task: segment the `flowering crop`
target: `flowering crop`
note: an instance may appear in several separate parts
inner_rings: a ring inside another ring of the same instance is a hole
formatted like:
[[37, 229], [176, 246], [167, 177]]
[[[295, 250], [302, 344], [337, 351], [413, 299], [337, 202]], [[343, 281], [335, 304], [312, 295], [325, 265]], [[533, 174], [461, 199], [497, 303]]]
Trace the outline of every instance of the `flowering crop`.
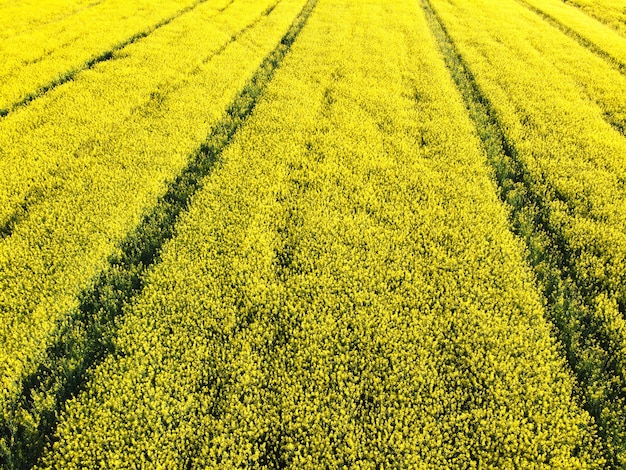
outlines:
[[[542, 15], [544, 15], [558, 27], [577, 38], [616, 65], [616, 67], [626, 74], [626, 38], [613, 29], [591, 17], [572, 5], [558, 0], [520, 0]], [[626, 2], [623, 15], [626, 21]]]
[[94, 2], [91, 0], [48, 0], [44, 2], [38, 2], [37, 8], [33, 8], [32, 5], [26, 6], [21, 2], [12, 2], [6, 1], [0, 2], [0, 14], [2, 18], [11, 21], [3, 22], [0, 32], [0, 41], [18, 34], [22, 34], [30, 30], [60, 19], [74, 14], [90, 6]]
[[[96, 275], [107, 267], [107, 259], [116, 253], [116, 247], [165, 190], [167, 181], [173, 180], [268, 53], [275, 47], [305, 2], [297, 0], [238, 2], [206, 3], [136, 43], [23, 108], [18, 109], [0, 122], [0, 201], [0, 211], [5, 218], [0, 244], [0, 387], [1, 423], [0, 455], [5, 454], [39, 426], [39, 421], [56, 398], [52, 395], [23, 396], [23, 391], [39, 372], [53, 369], [54, 364], [42, 365], [47, 349], [56, 343], [57, 331], [68, 326], [80, 292], [88, 287]], [[24, 401], [33, 409], [24, 411]]]
[[117, 468], [616, 469], [626, 466], [626, 72], [626, 43], [617, 12], [623, 0], [343, 0], [60, 0], [0, 2], [0, 349], [0, 468]]
[[513, 236], [475, 131], [436, 47], [418, 3], [401, 0], [379, 1], [321, 0], [247, 122], [240, 129], [176, 226], [176, 236], [164, 247], [159, 264], [149, 271], [143, 291], [127, 308], [115, 343], [117, 351], [96, 368], [87, 390], [69, 404], [42, 467], [287, 468], [594, 468], [601, 465], [590, 418], [573, 400], [573, 380], [553, 338], [520, 241]]
[[[20, 6], [17, 12], [10, 6], [0, 9], [0, 22], [3, 26], [0, 43], [0, 115], [9, 111], [16, 105], [32, 98], [54, 85], [67, 79], [89, 63], [138, 38], [148, 34], [156, 27], [180, 15], [196, 4], [198, 0], [177, 0], [165, 2], [154, 2], [147, 0], [105, 0], [87, 4], [64, 2], [44, 2], [44, 12], [40, 11], [42, 7], [40, 2]], [[18, 22], [13, 22], [17, 13]]]
[[[529, 234], [530, 255], [550, 300], [552, 316], [567, 350], [568, 358], [584, 389], [587, 405], [605, 435], [611, 465], [621, 469], [626, 463], [626, 378], [623, 371], [626, 360], [626, 214], [626, 141], [624, 130], [626, 78], [599, 58], [514, 1], [464, 1], [451, 4], [445, 0], [433, 0], [432, 4], [481, 92], [481, 100], [490, 104], [503, 132], [505, 154], [493, 162], [507, 200], [514, 207], [519, 233]], [[609, 76], [617, 87], [610, 92]]]
[[626, 37], [626, 0], [570, 0], [567, 2], [580, 8], [586, 13], [595, 18], [609, 25]]

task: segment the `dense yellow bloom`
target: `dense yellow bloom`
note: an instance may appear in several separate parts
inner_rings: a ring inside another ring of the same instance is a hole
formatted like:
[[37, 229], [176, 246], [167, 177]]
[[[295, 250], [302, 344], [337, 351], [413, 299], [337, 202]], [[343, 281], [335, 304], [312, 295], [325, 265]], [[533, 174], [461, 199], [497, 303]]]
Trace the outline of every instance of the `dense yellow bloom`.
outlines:
[[626, 0], [570, 0], [567, 2], [577, 6], [587, 13], [601, 21], [611, 26], [620, 32], [624, 36], [626, 36]]
[[82, 0], [0, 1], [0, 468], [77, 468], [407, 468], [580, 469], [625, 467], [626, 457], [626, 0]]
[[163, 249], [162, 262], [149, 272], [145, 289], [126, 311], [116, 344], [118, 351], [96, 369], [87, 391], [71, 402], [58, 427], [58, 440], [41, 466], [73, 468], [80, 466], [202, 468], [598, 468], [591, 418], [572, 399], [573, 380], [557, 350], [521, 244], [509, 231], [506, 209], [499, 200], [474, 128], [440, 55], [418, 2], [397, 1], [320, 0], [310, 19], [256, 107], [178, 223], [175, 237]]
[[[570, 342], [569, 353], [578, 375], [582, 377], [588, 405], [603, 428], [609, 451], [618, 467], [626, 465], [626, 378], [624, 374], [626, 343], [626, 190], [626, 78], [609, 64], [514, 0], [481, 0], [459, 1], [452, 5], [445, 0], [432, 0], [433, 5], [480, 89], [495, 111], [506, 138], [514, 149], [513, 156], [523, 170], [518, 182], [529, 196], [526, 206], [516, 208], [522, 215], [522, 223], [537, 224], [548, 256], [555, 253], [561, 273], [559, 283], [573, 283], [576, 293], [568, 302], [581, 305], [566, 305], [556, 298], [555, 312], [569, 310], [568, 318], [556, 318]], [[515, 193], [510, 199], [515, 206]]]
[[16, 35], [22, 34], [47, 24], [67, 17], [77, 13], [82, 10], [88, 8], [94, 3], [93, 0], [48, 0], [44, 2], [38, 1], [23, 1], [17, 2], [8, 0], [0, 1], [0, 18], [2, 18], [2, 25], [0, 31], [0, 40], [3, 41]]
[[0, 407], [5, 420], [23, 379], [34, 371], [47, 347], [53, 344], [57, 328], [77, 305], [77, 296], [106, 265], [117, 244], [131, 231], [179, 172], [268, 53], [272, 51], [304, 4], [303, 0], [236, 2], [225, 1], [200, 4], [197, 8], [115, 55], [112, 61], [103, 62], [26, 107], [18, 109], [0, 122], [0, 220], [17, 213], [11, 232], [0, 240]]
[[[584, 12], [568, 3], [563, 2], [559, 0], [520, 0], [533, 7], [538, 11], [555, 20], [583, 38], [609, 57], [626, 73], [626, 38], [613, 29], [591, 17]], [[624, 2], [624, 20], [623, 24], [626, 29], [626, 2]]]
[[105, 0], [87, 3], [78, 1], [36, 2], [29, 3], [15, 1], [20, 7], [0, 6], [0, 58], [0, 111], [8, 110], [15, 104], [30, 96], [39, 93], [40, 89], [83, 67], [88, 61], [117, 46], [126, 42], [139, 35], [149, 33], [161, 22], [177, 16], [199, 0], [177, 0], [165, 2], [156, 2], [149, 0]]

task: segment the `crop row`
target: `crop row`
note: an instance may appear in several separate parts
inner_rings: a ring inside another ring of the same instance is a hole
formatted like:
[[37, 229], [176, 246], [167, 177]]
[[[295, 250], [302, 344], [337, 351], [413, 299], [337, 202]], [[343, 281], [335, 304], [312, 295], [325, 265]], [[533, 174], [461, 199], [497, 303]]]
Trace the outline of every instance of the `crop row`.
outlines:
[[599, 22], [572, 5], [558, 0], [519, 0], [525, 4], [561, 29], [575, 38], [614, 64], [622, 73], [626, 74], [626, 38], [603, 23]]
[[[148, 34], [157, 28], [188, 11], [204, 0], [177, 0], [158, 4], [147, 0], [104, 0], [86, 8], [79, 8], [75, 13], [37, 26], [27, 23], [12, 34], [0, 39], [0, 116], [75, 75], [77, 71], [104, 57], [108, 57], [112, 51]], [[12, 24], [14, 12], [10, 8], [0, 9], [0, 23], [4, 25]], [[26, 6], [22, 5], [20, 11], [40, 11], [41, 1]]]
[[30, 30], [60, 19], [65, 17], [69, 17], [83, 9], [88, 8], [94, 3], [93, 0], [52, 0], [39, 3], [38, 8], [34, 8], [23, 3], [6, 0], [0, 1], [0, 17], [12, 20], [4, 24], [0, 32], [0, 41], [17, 34], [21, 34]]
[[[612, 71], [622, 87], [626, 86], [624, 78], [578, 44], [539, 19], [515, 1], [497, 2], [491, 0], [458, 2], [453, 6], [444, 0], [432, 0], [436, 14], [460, 54], [456, 59], [465, 63], [458, 74], [461, 81], [472, 79], [479, 94], [476, 98], [490, 109], [502, 134], [501, 154], [492, 156], [503, 195], [512, 208], [518, 232], [527, 238], [530, 256], [550, 304], [550, 312], [566, 348], [569, 361], [579, 379], [587, 407], [598, 423], [606, 442], [610, 465], [621, 469], [626, 463], [626, 378], [623, 371], [626, 358], [626, 235], [626, 188], [626, 140], [608, 116], [605, 106], [610, 94], [596, 95], [603, 87], [601, 77], [593, 73], [583, 78], [579, 71], [591, 71], [595, 66], [604, 72]], [[614, 115], [626, 113], [626, 106], [620, 102], [622, 94], [614, 102]], [[577, 63], [568, 69], [566, 56], [577, 57]], [[561, 47], [570, 41], [567, 50]]]
[[624, 36], [626, 36], [626, 1], [622, 0], [569, 0], [568, 3], [574, 5], [593, 17], [609, 25], [618, 31]]
[[[56, 407], [56, 390], [25, 394], [40, 378], [39, 373], [57, 366], [46, 362], [61, 331], [72, 330], [80, 292], [88, 289], [100, 272], [108, 266], [107, 259], [120, 251], [116, 247], [167, 189], [167, 183], [176, 177], [269, 52], [277, 45], [305, 2], [293, 0], [259, 2], [222, 2], [223, 12], [215, 9], [220, 6], [204, 4], [114, 56], [114, 60], [102, 63], [5, 118], [0, 124], [0, 138], [12, 143], [0, 161], [4, 183], [0, 190], [7, 208], [14, 209], [13, 221], [0, 242], [0, 358], [1, 453], [3, 460], [24, 459], [13, 451], [39, 438], [40, 421]], [[27, 194], [25, 205], [10, 193]]]
[[602, 465], [590, 416], [573, 400], [573, 380], [554, 340], [520, 242], [514, 237], [471, 120], [443, 62], [418, 2], [399, 1], [320, 0], [308, 23], [245, 124], [240, 129], [176, 226], [176, 236], [164, 246], [160, 263], [149, 270], [142, 293], [124, 309], [114, 351], [95, 370], [86, 391], [70, 402], [60, 422], [54, 444], [41, 467], [291, 468], [598, 468]]

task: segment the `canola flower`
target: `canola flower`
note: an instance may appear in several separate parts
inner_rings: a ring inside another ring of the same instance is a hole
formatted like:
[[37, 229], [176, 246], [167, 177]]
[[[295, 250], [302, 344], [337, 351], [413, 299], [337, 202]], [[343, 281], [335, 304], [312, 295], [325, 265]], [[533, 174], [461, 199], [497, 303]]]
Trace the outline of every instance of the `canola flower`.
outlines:
[[[540, 14], [543, 15], [570, 34], [580, 38], [583, 42], [587, 42], [602, 55], [614, 64], [626, 75], [626, 37], [621, 35], [609, 26], [586, 14], [571, 4], [556, 0], [519, 0], [524, 4], [528, 5]], [[626, 21], [626, 2], [623, 15]]]
[[[3, 34], [0, 39], [0, 115], [12, 110], [15, 105], [43, 93], [45, 89], [69, 77], [92, 61], [121, 45], [147, 34], [164, 22], [182, 14], [198, 3], [198, 0], [177, 0], [165, 2], [155, 2], [148, 0], [105, 0], [86, 5], [77, 4], [73, 9], [66, 5], [68, 12], [51, 17], [49, 21], [33, 25], [33, 21], [13, 27], [14, 8], [0, 8], [0, 24], [7, 25], [11, 34]], [[42, 2], [18, 3], [20, 13], [31, 11], [33, 16], [40, 10]]]
[[[606, 105], [611, 96], [599, 75], [582, 76], [580, 71], [591, 71], [593, 63], [602, 71], [602, 61], [514, 1], [480, 1], [449, 3], [442, 0], [433, 0], [432, 4], [483, 96], [483, 100], [492, 106], [505, 136], [510, 154], [494, 165], [513, 168], [514, 177], [503, 184], [509, 201], [516, 209], [520, 232], [533, 232], [529, 242], [531, 256], [552, 297], [551, 314], [566, 347], [568, 358], [580, 381], [587, 407], [599, 424], [613, 469], [626, 466], [626, 402], [624, 368], [626, 361], [626, 321], [623, 314], [626, 303], [626, 211], [626, 196], [623, 183], [626, 179], [626, 140], [615, 116], [623, 115], [622, 94], [617, 95], [611, 113]], [[568, 71], [566, 55], [579, 60]], [[558, 45], [567, 43], [571, 44], [567, 52]], [[602, 88], [606, 93], [601, 96], [594, 93]], [[613, 70], [616, 79], [624, 78]]]
[[[553, 97], [544, 99], [549, 103], [555, 100], [563, 105], [570, 102], [567, 112], [572, 113], [562, 125], [574, 128], [582, 120], [587, 121], [591, 113], [594, 122], [599, 121], [598, 114], [618, 132], [626, 137], [626, 94], [622, 92], [626, 87], [626, 76], [611, 62], [583, 46], [575, 39], [557, 29], [518, 0], [508, 0], [496, 4], [488, 0], [482, 0], [475, 3], [464, 2], [454, 5], [449, 2], [433, 4], [447, 28], [448, 20], [443, 18], [447, 11], [455, 11], [458, 19], [455, 23], [464, 25], [464, 38], [482, 42], [488, 56], [483, 60], [490, 62], [483, 66], [492, 68], [491, 75], [497, 75], [510, 86], [522, 86], [532, 80], [541, 88], [535, 92], [552, 93]], [[531, 115], [537, 113], [552, 114], [552, 105], [544, 105], [541, 98], [534, 98], [532, 93], [525, 91], [529, 96], [520, 97], [524, 102], [516, 106], [537, 107], [536, 111], [523, 117], [528, 128], [538, 127], [540, 131], [542, 125], [533, 121]], [[501, 56], [507, 56], [506, 64], [512, 67], [528, 64], [533, 70], [501, 71]], [[596, 140], [608, 140], [612, 142], [616, 138], [602, 135], [607, 131], [597, 130], [592, 140], [585, 139], [587, 145], [594, 146]], [[573, 151], [586, 152], [586, 148], [577, 145]], [[580, 100], [590, 102], [580, 106], [571, 100]], [[600, 109], [588, 109], [591, 103], [595, 104]], [[477, 79], [480, 84], [481, 74], [476, 71]], [[510, 45], [510, 50], [506, 50], [504, 44]], [[599, 153], [599, 148], [590, 154]], [[480, 28], [476, 32], [471, 28]]]
[[0, 2], [0, 17], [4, 19], [10, 19], [10, 21], [3, 21], [0, 31], [0, 39], [4, 39], [18, 34], [22, 34], [30, 30], [75, 14], [84, 9], [92, 7], [96, 3], [91, 0], [48, 0], [44, 2], [38, 2], [37, 8], [33, 8], [33, 4], [25, 7], [25, 2], [17, 2], [4, 0]]
[[609, 25], [626, 37], [626, 0], [568, 0], [568, 3], [576, 6], [591, 16]]
[[418, 3], [401, 0], [320, 0], [303, 30], [250, 117], [237, 134], [175, 228], [177, 235], [166, 245], [140, 296], [126, 308], [113, 353], [96, 369], [86, 391], [70, 402], [40, 468], [127, 467], [162, 468], [602, 468], [593, 423], [573, 398], [573, 380], [554, 340], [520, 242], [514, 237], [474, 129], [442, 59]]
[[[79, 293], [88, 287], [96, 275], [104, 269], [119, 243], [165, 190], [167, 181], [173, 179], [268, 53], [275, 47], [305, 2], [297, 0], [254, 2], [224, 2], [205, 4], [116, 55], [113, 61], [104, 62], [14, 113], [0, 123], [0, 140], [13, 145], [5, 147], [0, 163], [2, 209], [13, 208], [19, 216], [0, 242], [0, 362], [1, 453], [7, 453], [19, 436], [38, 426], [40, 415], [50, 408], [51, 396], [22, 397], [23, 381], [36, 371], [63, 322], [77, 306]], [[24, 210], [11, 193], [28, 194], [28, 206]], [[22, 400], [35, 401], [33, 412], [24, 411], [20, 404]]]

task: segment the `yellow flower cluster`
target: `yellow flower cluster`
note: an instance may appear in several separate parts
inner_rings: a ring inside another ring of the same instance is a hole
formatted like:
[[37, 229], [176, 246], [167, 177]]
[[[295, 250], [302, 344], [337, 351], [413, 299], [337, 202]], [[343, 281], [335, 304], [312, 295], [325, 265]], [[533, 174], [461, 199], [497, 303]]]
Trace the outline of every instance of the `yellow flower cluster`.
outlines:
[[[0, 236], [0, 410], [3, 432], [17, 421], [28, 427], [34, 418], [14, 409], [24, 379], [34, 372], [68, 313], [77, 306], [78, 295], [106, 265], [117, 244], [134, 228], [199, 146], [234, 98], [273, 48], [275, 48], [304, 4], [304, 0], [267, 0], [251, 2], [226, 0], [206, 3], [115, 54], [112, 61], [103, 62], [0, 121], [0, 226], [6, 229]], [[41, 397], [44, 408], [49, 397]]]
[[[586, 14], [578, 8], [560, 0], [519, 0], [529, 5], [537, 11], [563, 25], [597, 48], [626, 73], [626, 37], [603, 23]], [[624, 2], [624, 25], [626, 28], [626, 2]]]
[[578, 7], [590, 15], [614, 28], [626, 37], [626, 0], [568, 0], [569, 3]]
[[436, 46], [418, 1], [320, 0], [310, 19], [247, 122], [241, 128], [175, 228], [177, 235], [163, 248], [162, 262], [149, 271], [143, 293], [126, 309], [116, 343], [117, 351], [96, 369], [86, 391], [70, 403], [59, 424], [54, 446], [42, 461], [41, 468], [434, 468], [580, 468], [601, 468], [590, 417], [572, 400], [573, 382], [551, 332], [520, 241], [514, 237], [474, 129]]
[[[198, 0], [176, 0], [158, 3], [148, 0], [106, 0], [96, 2], [35, 2], [20, 6], [17, 25], [13, 25], [14, 8], [0, 8], [0, 24], [9, 26], [10, 34], [3, 34], [0, 40], [0, 112], [10, 110], [13, 105], [38, 94], [44, 88], [85, 66], [89, 61], [112, 49], [154, 29], [159, 23], [178, 16]], [[44, 11], [40, 13], [41, 3], [45, 4]]]
[[[555, 289], [565, 293], [568, 299], [554, 299], [555, 320], [568, 347], [568, 355], [585, 391], [587, 406], [603, 429], [612, 463], [620, 469], [626, 464], [626, 378], [623, 371], [626, 361], [626, 261], [626, 128], [626, 77], [595, 55], [515, 1], [476, 0], [451, 3], [444, 0], [432, 0], [432, 4], [484, 95], [494, 109], [507, 141], [513, 148], [510, 156], [521, 169], [517, 184], [528, 196], [517, 210], [529, 224], [541, 224], [536, 242], [544, 246], [544, 253], [535, 259], [542, 275], [545, 253], [556, 260], [561, 273]], [[516, 195], [512, 190], [508, 197], [514, 206]], [[570, 311], [565, 317], [560, 317], [562, 311]]]
[[13, 36], [24, 33], [30, 30], [77, 13], [82, 9], [89, 8], [94, 4], [93, 0], [47, 0], [46, 2], [37, 2], [37, 8], [32, 5], [27, 5], [23, 2], [18, 2], [4, 1], [0, 2], [0, 17], [8, 21], [3, 21], [3, 26], [0, 30], [0, 40], [4, 40]]

